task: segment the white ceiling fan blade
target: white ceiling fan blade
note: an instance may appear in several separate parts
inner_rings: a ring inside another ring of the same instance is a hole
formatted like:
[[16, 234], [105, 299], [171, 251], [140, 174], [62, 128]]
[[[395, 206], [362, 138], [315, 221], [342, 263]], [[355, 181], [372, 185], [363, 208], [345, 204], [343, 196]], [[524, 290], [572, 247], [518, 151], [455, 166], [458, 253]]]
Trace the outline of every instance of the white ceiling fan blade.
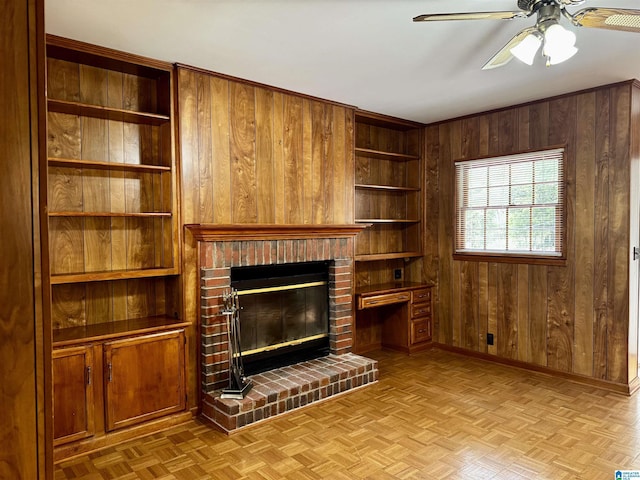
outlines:
[[422, 14], [413, 18], [413, 22], [436, 21], [461, 20], [503, 19], [525, 18], [528, 16], [527, 12], [521, 11], [513, 12], [515, 11], [498, 11], [496, 12], [481, 12], [459, 13]]
[[519, 44], [530, 34], [537, 31], [536, 27], [530, 27], [521, 31], [517, 34], [483, 66], [482, 69], [487, 70], [497, 68], [505, 65], [510, 62], [513, 56], [510, 50]]
[[640, 10], [632, 9], [602, 8], [588, 8], [579, 11], [572, 16], [574, 24], [581, 26], [633, 32], [640, 32]]

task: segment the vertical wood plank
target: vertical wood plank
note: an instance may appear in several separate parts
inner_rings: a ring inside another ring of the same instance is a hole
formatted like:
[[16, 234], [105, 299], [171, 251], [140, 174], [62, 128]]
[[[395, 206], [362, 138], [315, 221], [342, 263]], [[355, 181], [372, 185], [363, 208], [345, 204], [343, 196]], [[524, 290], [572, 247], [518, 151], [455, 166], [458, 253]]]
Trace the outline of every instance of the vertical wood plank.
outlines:
[[346, 159], [346, 155], [345, 148], [346, 144], [345, 137], [346, 133], [345, 110], [343, 107], [333, 106], [331, 108], [333, 115], [332, 129], [333, 145], [333, 152], [335, 177], [332, 183], [333, 202], [333, 218], [331, 219], [333, 223], [345, 223], [348, 216], [346, 208], [345, 193], [349, 184], [348, 178], [353, 174], [347, 170], [348, 166]]
[[285, 211], [287, 207], [285, 196], [285, 172], [284, 139], [285, 128], [284, 117], [284, 94], [275, 91], [274, 96], [274, 185], [276, 202], [275, 206], [276, 224], [285, 224]]
[[448, 125], [442, 125], [439, 129], [439, 160], [440, 170], [439, 174], [440, 184], [440, 194], [438, 198], [438, 209], [439, 213], [438, 220], [438, 243], [440, 247], [439, 270], [439, 315], [440, 319], [438, 341], [449, 345], [453, 345], [453, 280], [453, 262], [452, 258], [453, 250], [452, 240], [453, 236], [453, 212], [451, 199], [454, 193], [453, 184], [453, 178], [454, 172], [450, 146], [450, 130]]
[[528, 355], [529, 321], [529, 265], [517, 265], [517, 359], [521, 361], [527, 361]]
[[548, 301], [547, 286], [548, 288], [547, 275], [547, 267], [543, 266], [533, 265], [529, 267], [529, 327], [527, 352], [528, 356], [527, 361], [534, 364], [547, 366], [547, 321]]
[[214, 208], [213, 219], [201, 218], [200, 222], [232, 223], [231, 171], [230, 136], [229, 89], [229, 81], [211, 76], [210, 80], [211, 96], [211, 121], [212, 161], [214, 173], [213, 182]]
[[255, 145], [254, 141], [255, 135], [255, 104], [254, 87], [231, 81], [229, 85], [230, 107], [230, 126], [231, 182], [233, 223], [255, 223], [257, 218]]
[[197, 101], [197, 93], [196, 74], [188, 69], [178, 69], [178, 77], [180, 124], [181, 172], [181, 176], [183, 185], [181, 206], [182, 216], [185, 223], [198, 223], [205, 220], [199, 218], [199, 190], [190, 186], [199, 185], [198, 176]]
[[609, 315], [607, 328], [608, 338], [607, 379], [616, 382], [627, 383], [629, 311], [629, 269], [630, 253], [628, 225], [629, 220], [630, 186], [629, 180], [630, 114], [630, 85], [617, 86], [611, 90], [610, 132], [611, 132], [609, 180], [609, 233], [608, 255], [610, 259], [608, 277]]
[[596, 153], [594, 207], [594, 222], [595, 226], [594, 241], [595, 262], [594, 267], [594, 348], [593, 373], [594, 377], [603, 379], [607, 378], [608, 348], [608, 332], [607, 328], [609, 313], [608, 285], [609, 263], [608, 255], [609, 231], [609, 179], [610, 135], [610, 90], [596, 91], [595, 147]]
[[[325, 172], [335, 172], [335, 161], [333, 145], [334, 141], [333, 136], [333, 109], [327, 104], [324, 109], [323, 128], [323, 155]], [[323, 223], [333, 223], [334, 197], [332, 188], [328, 188], [330, 184], [325, 183], [323, 204], [324, 202], [324, 214]]]
[[[324, 222], [326, 205], [324, 203], [325, 181], [326, 175], [324, 151], [324, 113], [325, 105], [320, 102], [312, 102], [311, 107], [311, 127], [312, 131], [311, 146], [311, 157], [312, 171], [310, 188], [312, 201], [314, 206], [312, 220], [314, 224], [320, 224]], [[367, 183], [367, 174], [363, 164], [369, 165], [362, 157], [359, 156], [357, 169], [361, 178], [360, 183]], [[359, 218], [367, 218], [363, 211], [364, 205], [362, 197], [360, 197], [359, 204], [357, 208], [360, 216]], [[357, 245], [363, 251], [367, 251], [359, 237]]]
[[565, 193], [566, 201], [565, 205], [566, 213], [565, 227], [566, 231], [566, 266], [561, 267], [555, 266], [548, 267], [548, 324], [547, 363], [549, 367], [564, 371], [573, 371], [573, 357], [575, 310], [575, 201], [576, 189], [575, 185], [576, 165], [575, 133], [576, 123], [576, 97], [572, 96], [554, 100], [549, 105], [549, 122], [550, 126], [549, 143], [554, 144], [566, 144], [565, 155], [566, 189]]
[[210, 79], [205, 75], [200, 74], [196, 78], [197, 125], [198, 153], [197, 158], [198, 180], [197, 184], [199, 201], [198, 208], [198, 217], [207, 221], [213, 221], [215, 199], [213, 178], [215, 174], [213, 159], [213, 136], [211, 135], [212, 129], [212, 110], [211, 106], [213, 102]]
[[494, 336], [494, 345], [487, 345], [487, 352], [492, 355], [498, 355], [497, 332], [498, 334], [498, 306], [499, 302], [498, 293], [498, 265], [495, 263], [488, 263], [488, 290], [487, 311], [488, 315], [487, 328], [488, 333], [492, 333]]
[[593, 375], [594, 348], [594, 263], [595, 249], [595, 224], [594, 220], [595, 206], [595, 134], [596, 98], [594, 92], [577, 97], [576, 159], [576, 194], [575, 211], [576, 219], [575, 236], [576, 240], [575, 275], [576, 288], [575, 297], [575, 333], [574, 372], [589, 376]]
[[284, 115], [284, 141], [283, 145], [284, 163], [285, 215], [285, 222], [291, 224], [297, 224], [302, 223], [303, 215], [302, 211], [304, 191], [305, 186], [300, 181], [303, 173], [301, 160], [302, 156], [302, 99], [287, 94], [283, 99]]
[[518, 265], [502, 263], [497, 265], [497, 299], [498, 299], [496, 316], [497, 318], [497, 329], [496, 333], [497, 351], [498, 356], [505, 358], [514, 359], [518, 359], [518, 308], [517, 291], [518, 283], [517, 279]]
[[471, 350], [478, 350], [479, 338], [479, 314], [478, 310], [479, 300], [479, 290], [480, 286], [478, 262], [458, 262], [460, 266], [461, 301], [460, 302], [462, 325], [461, 347]]
[[257, 221], [260, 223], [274, 223], [275, 219], [275, 201], [274, 178], [273, 151], [273, 141], [274, 137], [273, 124], [273, 92], [262, 88], [256, 88], [256, 162], [258, 197], [258, 214]]
[[302, 104], [302, 156], [300, 160], [302, 164], [302, 176], [301, 181], [304, 186], [303, 195], [303, 203], [302, 222], [306, 224], [312, 223], [315, 210], [317, 208], [314, 201], [314, 188], [313, 184], [314, 180], [313, 175], [314, 170], [313, 163], [313, 117], [311, 101], [307, 99], [303, 99]]

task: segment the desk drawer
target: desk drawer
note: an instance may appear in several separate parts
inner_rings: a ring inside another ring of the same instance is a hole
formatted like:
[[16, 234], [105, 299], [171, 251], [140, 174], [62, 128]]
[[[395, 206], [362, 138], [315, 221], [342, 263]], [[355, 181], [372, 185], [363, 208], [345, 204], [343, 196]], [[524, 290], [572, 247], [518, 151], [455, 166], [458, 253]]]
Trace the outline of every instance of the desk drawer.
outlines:
[[411, 307], [411, 317], [413, 318], [427, 316], [431, 314], [431, 303], [425, 303], [421, 304], [413, 304]]
[[431, 288], [424, 288], [422, 289], [414, 290], [412, 293], [412, 303], [431, 303]]
[[392, 293], [369, 296], [364, 297], [360, 296], [358, 300], [358, 309], [363, 309], [398, 303], [410, 302], [411, 296], [409, 292], [399, 292], [397, 293]]
[[414, 344], [431, 340], [431, 319], [424, 319], [426, 320], [412, 321], [411, 324], [411, 344]]

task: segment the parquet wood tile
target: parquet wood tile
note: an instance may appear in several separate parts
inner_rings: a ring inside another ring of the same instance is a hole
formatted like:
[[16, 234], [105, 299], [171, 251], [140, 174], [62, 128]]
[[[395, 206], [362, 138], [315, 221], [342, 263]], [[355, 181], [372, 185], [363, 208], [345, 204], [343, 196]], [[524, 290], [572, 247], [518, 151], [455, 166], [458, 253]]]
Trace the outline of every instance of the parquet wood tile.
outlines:
[[55, 480], [77, 479], [96, 480], [118, 479], [145, 480], [278, 480], [282, 479], [309, 480], [463, 479], [512, 480], [524, 479], [581, 480], [611, 479], [616, 469], [640, 470], [640, 396], [627, 397], [549, 376], [485, 362], [434, 349], [411, 356], [384, 351], [367, 354], [379, 362], [380, 379], [377, 384], [246, 428], [228, 436], [197, 420], [165, 431], [63, 462], [56, 469]]

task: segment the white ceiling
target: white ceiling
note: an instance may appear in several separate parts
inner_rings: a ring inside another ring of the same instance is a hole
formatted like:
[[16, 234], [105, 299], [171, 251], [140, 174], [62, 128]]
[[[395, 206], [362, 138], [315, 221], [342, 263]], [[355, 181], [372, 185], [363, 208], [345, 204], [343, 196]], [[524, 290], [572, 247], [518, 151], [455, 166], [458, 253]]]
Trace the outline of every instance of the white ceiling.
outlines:
[[[412, 17], [423, 13], [517, 10], [517, 0], [170, 0], [46, 0], [46, 32], [163, 60], [191, 65], [298, 92], [345, 103], [369, 110], [427, 123], [633, 78], [640, 78], [640, 34], [585, 28], [576, 29], [578, 54], [563, 64], [547, 68], [540, 57], [532, 68], [515, 60], [504, 67], [488, 71], [481, 71], [482, 65], [518, 31], [535, 23], [535, 19], [464, 21], [433, 23], [412, 23]], [[588, 0], [586, 6], [640, 8], [640, 0]]]

